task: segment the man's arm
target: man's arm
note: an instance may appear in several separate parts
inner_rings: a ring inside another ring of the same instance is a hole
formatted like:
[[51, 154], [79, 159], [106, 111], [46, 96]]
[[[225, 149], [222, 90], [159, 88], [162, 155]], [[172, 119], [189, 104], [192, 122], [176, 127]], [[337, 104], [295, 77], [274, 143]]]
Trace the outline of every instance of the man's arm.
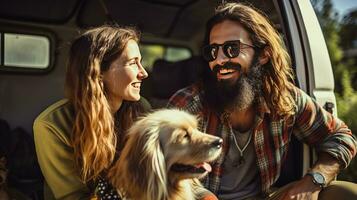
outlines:
[[[317, 172], [321, 174], [325, 180], [325, 187], [332, 181], [333, 181], [341, 168], [345, 168], [356, 154], [356, 141], [351, 132], [343, 122], [331, 114], [324, 110], [312, 99], [300, 90], [297, 90], [297, 110], [294, 134], [299, 138], [315, 148], [318, 154], [318, 159], [309, 172], [313, 173]], [[286, 193], [283, 199], [317, 199], [319, 193], [323, 188], [314, 182], [312, 175], [305, 175], [301, 180], [297, 181], [295, 185]]]
[[345, 123], [325, 110], [314, 100], [302, 91], [297, 89], [296, 101], [297, 107], [294, 128], [294, 133], [298, 139], [306, 143], [315, 149], [318, 155], [318, 160], [313, 169], [325, 168], [321, 164], [328, 162], [330, 156], [338, 163], [340, 168], [346, 168], [352, 159], [356, 154], [356, 149], [357, 143], [352, 133]]
[[326, 153], [323, 152], [318, 155], [318, 159], [317, 161], [311, 169], [310, 171], [313, 172], [318, 172], [322, 174], [325, 179], [327, 185], [329, 185], [329, 183], [335, 179], [340, 170], [341, 166], [337, 159], [331, 156], [327, 153]]

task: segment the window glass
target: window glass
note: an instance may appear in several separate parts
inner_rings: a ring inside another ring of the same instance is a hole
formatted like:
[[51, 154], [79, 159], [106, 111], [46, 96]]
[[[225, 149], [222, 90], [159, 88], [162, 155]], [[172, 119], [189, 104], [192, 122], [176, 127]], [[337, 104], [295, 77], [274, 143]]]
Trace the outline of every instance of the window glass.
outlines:
[[43, 36], [31, 35], [20, 34], [8, 33], [4, 33], [4, 57], [3, 59], [5, 67], [18, 67], [25, 68], [44, 69], [49, 67], [50, 57], [50, 42], [48, 38]]
[[191, 57], [191, 52], [187, 49], [185, 48], [169, 47], [166, 50], [166, 54], [165, 56], [166, 60], [175, 62], [178, 61], [186, 59], [190, 57]]
[[142, 55], [143, 61], [142, 63], [146, 70], [151, 71], [153, 64], [157, 59], [163, 59], [164, 57], [164, 52], [165, 50], [163, 46], [159, 45], [142, 45], [144, 44], [140, 45], [140, 50]]
[[163, 59], [171, 62], [175, 62], [186, 59], [190, 57], [191, 57], [191, 52], [189, 49], [181, 47], [169, 47], [160, 45], [142, 44], [141, 43], [140, 48], [143, 60], [143, 66], [147, 69], [145, 70], [151, 71], [153, 65], [155, 61], [159, 59]]

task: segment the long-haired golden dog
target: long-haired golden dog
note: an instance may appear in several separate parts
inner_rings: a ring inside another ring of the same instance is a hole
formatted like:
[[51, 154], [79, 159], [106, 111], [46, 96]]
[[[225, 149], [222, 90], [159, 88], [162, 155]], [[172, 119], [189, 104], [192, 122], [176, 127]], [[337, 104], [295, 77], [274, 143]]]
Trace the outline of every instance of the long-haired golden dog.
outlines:
[[131, 127], [128, 133], [128, 139], [122, 151], [119, 159], [110, 170], [108, 176], [110, 183], [126, 198], [137, 200], [175, 200], [182, 199], [186, 200], [195, 199], [195, 191], [192, 187], [201, 187], [197, 178], [201, 178], [211, 171], [211, 166], [207, 163], [213, 161], [218, 157], [221, 152], [222, 146], [222, 140], [221, 138], [200, 132], [197, 128], [198, 123], [196, 118], [192, 115], [186, 112], [173, 109], [165, 109], [154, 112], [139, 120]]

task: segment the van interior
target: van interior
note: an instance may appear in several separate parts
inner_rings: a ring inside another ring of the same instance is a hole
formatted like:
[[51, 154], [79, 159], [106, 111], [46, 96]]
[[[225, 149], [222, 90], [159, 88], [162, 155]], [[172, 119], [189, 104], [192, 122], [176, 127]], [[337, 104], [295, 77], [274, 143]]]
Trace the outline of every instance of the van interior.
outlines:
[[[32, 199], [42, 199], [42, 190], [43, 178], [38, 166], [33, 145], [32, 126], [34, 120], [38, 114], [51, 104], [64, 97], [64, 81], [69, 45], [73, 38], [88, 28], [112, 23], [137, 27], [141, 33], [140, 47], [143, 59], [143, 63], [149, 74], [149, 78], [144, 81], [142, 88], [142, 94], [152, 105], [156, 109], [164, 107], [172, 94], [179, 89], [185, 87], [199, 79], [202, 67], [206, 67], [200, 56], [200, 51], [205, 30], [205, 23], [214, 12], [215, 7], [220, 4], [222, 0], [72, 0], [37, 0], [33, 1], [15, 0], [3, 0], [0, 7], [0, 138], [0, 144], [3, 155], [8, 155], [7, 162], [9, 171], [8, 178], [8, 186], [17, 189]], [[286, 17], [287, 8], [286, 2], [278, 0], [269, 1], [261, 0], [242, 1], [263, 11], [285, 39], [287, 49], [291, 53], [295, 51], [293, 47], [291, 29]], [[299, 178], [302, 174], [302, 164], [295, 164], [302, 162], [303, 157], [301, 147], [298, 143], [293, 142], [290, 147], [289, 154], [293, 154], [283, 166], [284, 170], [277, 186]], [[294, 68], [296, 75], [296, 84], [304, 90], [308, 89], [305, 73], [305, 69]], [[296, 57], [292, 54], [293, 66], [297, 63]]]

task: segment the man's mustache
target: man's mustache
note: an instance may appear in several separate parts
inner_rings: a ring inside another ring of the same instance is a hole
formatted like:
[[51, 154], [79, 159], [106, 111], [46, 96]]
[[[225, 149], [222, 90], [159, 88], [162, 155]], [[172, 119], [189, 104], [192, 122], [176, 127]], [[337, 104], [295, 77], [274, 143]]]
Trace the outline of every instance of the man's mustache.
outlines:
[[214, 66], [212, 70], [214, 74], [216, 74], [222, 69], [233, 69], [239, 71], [241, 70], [241, 65], [238, 63], [226, 62], [228, 63], [223, 64], [225, 65], [220, 65], [218, 64]]

